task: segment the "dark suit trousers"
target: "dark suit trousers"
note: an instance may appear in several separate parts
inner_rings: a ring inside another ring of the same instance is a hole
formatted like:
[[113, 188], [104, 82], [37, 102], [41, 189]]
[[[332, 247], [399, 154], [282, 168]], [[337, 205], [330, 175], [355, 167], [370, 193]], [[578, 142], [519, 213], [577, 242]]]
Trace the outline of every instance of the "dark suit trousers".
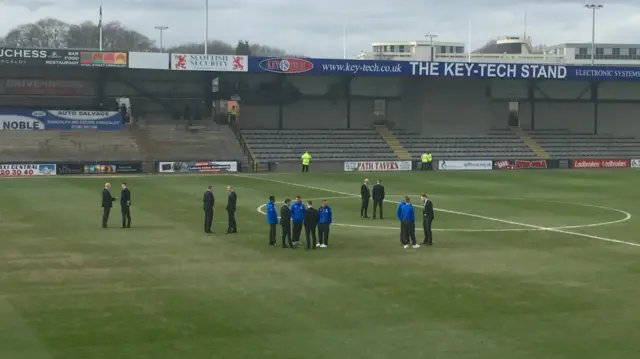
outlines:
[[302, 223], [294, 223], [293, 226], [293, 242], [299, 243], [302, 230]]
[[269, 234], [269, 244], [275, 246], [276, 244], [276, 224], [270, 224], [269, 227], [270, 227]]
[[[292, 242], [291, 231], [291, 225], [289, 224], [283, 224], [281, 225], [282, 233], [281, 237], [282, 239], [282, 247], [287, 247], [287, 242], [289, 246], [293, 246]], [[287, 241], [288, 238], [288, 242]]]
[[404, 226], [402, 222], [400, 222], [400, 243], [403, 244], [404, 244]]
[[213, 209], [205, 209], [205, 211], [204, 231], [207, 233], [211, 232], [211, 230], [213, 219], [214, 213]]
[[367, 217], [368, 215], [369, 198], [362, 198], [361, 213], [361, 217]]
[[309, 165], [302, 165], [302, 172], [309, 172]]
[[107, 207], [103, 207], [103, 208], [102, 227], [105, 228], [107, 227], [109, 217], [111, 208]]
[[[307, 249], [315, 249], [316, 247], [317, 242], [316, 231], [316, 227], [311, 227], [305, 226], [306, 248]], [[312, 243], [313, 245], [311, 247], [311, 240], [312, 238]]]
[[427, 243], [431, 244], [433, 239], [432, 236], [432, 219], [425, 218], [423, 221], [424, 237], [424, 241], [423, 243], [427, 244]]
[[122, 227], [126, 228], [130, 228], [131, 226], [131, 222], [130, 207], [128, 206], [123, 206], [121, 207], [122, 221]]
[[413, 246], [416, 244], [415, 229], [415, 223], [413, 222], [404, 222], [402, 223], [403, 227], [403, 244], [405, 245], [409, 244], [409, 240]]
[[227, 231], [230, 232], [237, 232], [237, 229], [235, 215], [235, 210], [227, 210], [228, 214], [228, 227]]
[[319, 224], [318, 225], [318, 230], [319, 244], [322, 245], [328, 245], [329, 231], [330, 225], [327, 223], [321, 223]]
[[377, 210], [377, 208], [379, 208], [380, 216], [381, 220], [383, 217], [383, 206], [382, 208], [383, 201], [374, 200], [373, 203], [373, 217], [376, 218]]

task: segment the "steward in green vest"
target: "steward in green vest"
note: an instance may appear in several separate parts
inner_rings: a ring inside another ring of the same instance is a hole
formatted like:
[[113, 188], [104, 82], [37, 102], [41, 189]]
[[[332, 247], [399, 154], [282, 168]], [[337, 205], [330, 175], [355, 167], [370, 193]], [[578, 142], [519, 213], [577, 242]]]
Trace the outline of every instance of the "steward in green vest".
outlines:
[[309, 167], [310, 161], [312, 158], [312, 156], [307, 152], [306, 152], [301, 156], [302, 166], [302, 172], [309, 172]]

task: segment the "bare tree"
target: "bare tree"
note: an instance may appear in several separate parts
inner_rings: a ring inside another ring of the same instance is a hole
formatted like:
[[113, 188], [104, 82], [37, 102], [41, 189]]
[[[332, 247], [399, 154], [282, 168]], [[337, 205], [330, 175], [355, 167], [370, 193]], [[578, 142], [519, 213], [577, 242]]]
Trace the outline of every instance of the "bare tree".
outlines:
[[[20, 25], [9, 31], [5, 37], [4, 43], [0, 42], [0, 46], [39, 48], [99, 49], [99, 30], [98, 25], [90, 21], [75, 25], [69, 24], [59, 20], [47, 18], [34, 23]], [[158, 50], [155, 41], [140, 33], [124, 26], [118, 22], [111, 22], [103, 25], [103, 49], [108, 50], [131, 51], [149, 52]], [[250, 44], [245, 40], [243, 44], [248, 48], [244, 52], [256, 56], [285, 56], [284, 50], [270, 46], [258, 44]], [[223, 41], [216, 40], [208, 42], [208, 54], [235, 54], [237, 47]], [[168, 48], [166, 52], [200, 54], [204, 53], [204, 43], [187, 43]]]
[[61, 48], [66, 47], [67, 36], [69, 29], [69, 25], [59, 20], [55, 19], [47, 18], [34, 23], [21, 25], [11, 30], [5, 37], [5, 42], [7, 46], [40, 48]]

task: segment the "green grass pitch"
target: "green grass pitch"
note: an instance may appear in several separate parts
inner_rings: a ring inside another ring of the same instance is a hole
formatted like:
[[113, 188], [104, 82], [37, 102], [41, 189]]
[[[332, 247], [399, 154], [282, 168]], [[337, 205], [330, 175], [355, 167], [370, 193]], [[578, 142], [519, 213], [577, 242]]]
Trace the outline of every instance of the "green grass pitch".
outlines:
[[[465, 359], [630, 359], [638, 357], [640, 318], [640, 171], [557, 171], [453, 172], [366, 174], [285, 174], [153, 177], [127, 177], [133, 198], [133, 229], [121, 231], [118, 205], [113, 211], [109, 229], [100, 229], [100, 193], [106, 178], [46, 178], [0, 179], [0, 359], [122, 359], [145, 358], [283, 359], [414, 358]], [[335, 213], [329, 248], [309, 251], [268, 247], [268, 228], [259, 209], [271, 194], [279, 201], [299, 195], [306, 199], [328, 199]], [[409, 194], [416, 203], [419, 194], [426, 190], [437, 207], [433, 248], [402, 249], [393, 202], [385, 205], [385, 221], [360, 220], [359, 209], [359, 186], [364, 177], [383, 180], [390, 202]], [[238, 235], [225, 236], [226, 221], [224, 185], [232, 184], [238, 194]], [[214, 235], [203, 234], [202, 194], [208, 184], [214, 184], [216, 199]], [[119, 178], [112, 178], [114, 196], [118, 194]]]

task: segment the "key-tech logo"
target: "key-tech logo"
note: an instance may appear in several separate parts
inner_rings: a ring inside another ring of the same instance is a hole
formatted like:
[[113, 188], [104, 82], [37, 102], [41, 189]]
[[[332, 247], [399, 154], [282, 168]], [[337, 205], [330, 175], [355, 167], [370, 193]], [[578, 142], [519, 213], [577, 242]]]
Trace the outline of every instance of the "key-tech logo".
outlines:
[[304, 59], [294, 58], [271, 58], [263, 60], [259, 63], [260, 68], [266, 71], [276, 73], [289, 74], [304, 73], [310, 71], [314, 68], [313, 64], [309, 61]]

